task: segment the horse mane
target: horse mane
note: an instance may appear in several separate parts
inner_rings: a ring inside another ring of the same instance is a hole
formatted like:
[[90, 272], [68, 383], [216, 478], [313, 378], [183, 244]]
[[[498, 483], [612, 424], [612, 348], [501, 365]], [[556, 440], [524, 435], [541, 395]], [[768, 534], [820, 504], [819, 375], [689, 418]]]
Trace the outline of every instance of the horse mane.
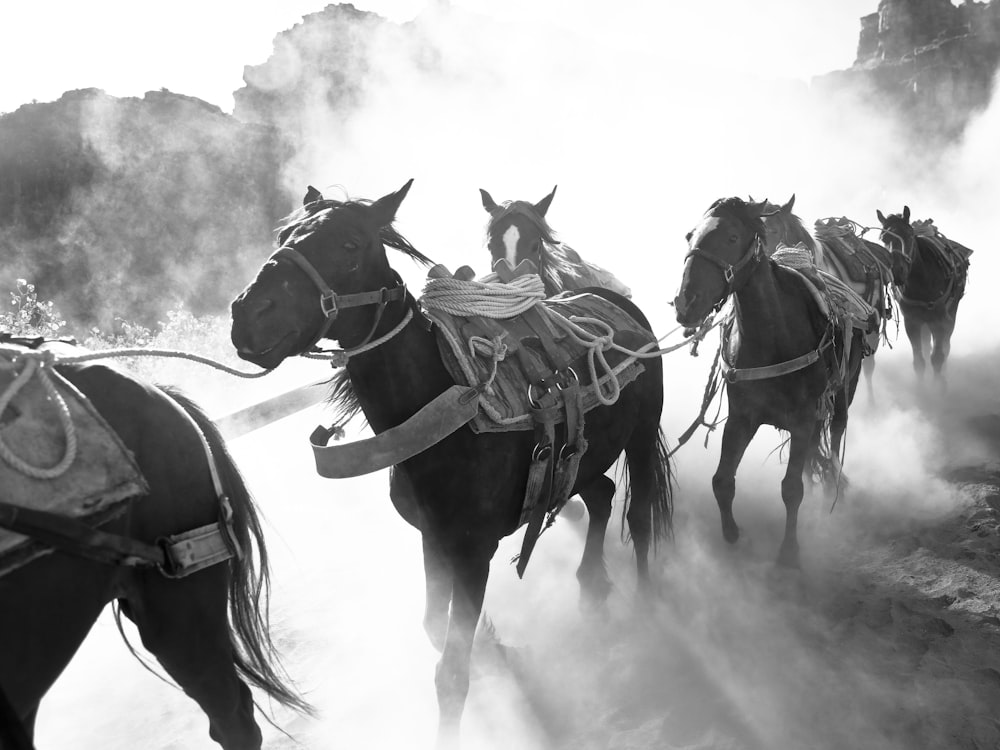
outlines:
[[[322, 231], [333, 210], [340, 209], [354, 209], [371, 205], [374, 201], [363, 199], [342, 201], [323, 198], [309, 203], [293, 212], [283, 219], [284, 223], [276, 229], [276, 245], [280, 247], [310, 233]], [[379, 229], [379, 238], [383, 244], [403, 253], [416, 262], [429, 267], [435, 263], [414, 247], [393, 225], [389, 224]]]
[[540, 253], [539, 274], [554, 291], [561, 291], [565, 290], [564, 276], [575, 277], [580, 276], [579, 267], [583, 263], [578, 253], [565, 243], [559, 240], [545, 218], [530, 202], [518, 200], [514, 201], [509, 200], [501, 203], [495, 211], [491, 213], [491, 218], [487, 231], [487, 238], [492, 225], [511, 214], [518, 214], [528, 219], [539, 232], [542, 244]]

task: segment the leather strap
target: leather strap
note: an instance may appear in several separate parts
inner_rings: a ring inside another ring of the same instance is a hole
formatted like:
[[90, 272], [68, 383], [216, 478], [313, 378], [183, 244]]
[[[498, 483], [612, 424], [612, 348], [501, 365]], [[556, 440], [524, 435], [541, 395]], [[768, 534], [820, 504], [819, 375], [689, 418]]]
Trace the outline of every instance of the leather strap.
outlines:
[[811, 365], [820, 359], [821, 354], [832, 342], [828, 328], [816, 349], [793, 359], [771, 365], [749, 368], [734, 368], [726, 359], [724, 350], [720, 359], [720, 368], [724, 378], [729, 384], [741, 381], [752, 381], [773, 378], [799, 371]]
[[[150, 544], [122, 535], [96, 529], [77, 519], [53, 513], [0, 502], [0, 526], [32, 538], [57, 550], [105, 564], [132, 567], [158, 568], [166, 577], [181, 578], [235, 556], [234, 540], [228, 518], [190, 531], [160, 539], [157, 544]], [[223, 502], [223, 513], [231, 513], [227, 502]]]
[[310, 437], [318, 475], [329, 478], [343, 478], [359, 476], [396, 465], [428, 449], [472, 420], [478, 411], [480, 389], [454, 385], [426, 405], [406, 421], [367, 439], [327, 446], [333, 431], [319, 426]]
[[320, 293], [319, 302], [324, 321], [306, 349], [310, 348], [324, 337], [341, 309], [371, 305], [376, 304], [380, 306], [373, 326], [362, 345], [373, 335], [386, 305], [392, 302], [405, 299], [407, 290], [401, 280], [398, 285], [392, 288], [383, 287], [376, 291], [342, 295], [338, 295], [331, 289], [317, 270], [301, 253], [290, 247], [281, 247], [271, 255], [271, 260], [287, 259], [303, 271], [318, 289]]

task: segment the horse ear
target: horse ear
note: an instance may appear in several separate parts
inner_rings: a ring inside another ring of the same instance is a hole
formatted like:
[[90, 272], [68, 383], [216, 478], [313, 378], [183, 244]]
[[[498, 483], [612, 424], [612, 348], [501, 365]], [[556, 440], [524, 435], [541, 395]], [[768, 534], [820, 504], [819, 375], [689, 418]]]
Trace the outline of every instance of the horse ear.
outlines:
[[499, 208], [495, 201], [487, 191], [483, 189], [480, 189], [481, 198], [484, 209], [491, 214]]
[[412, 184], [413, 180], [412, 178], [397, 191], [386, 195], [380, 198], [369, 207], [376, 219], [377, 226], [382, 227], [390, 225], [393, 221], [400, 205], [407, 194]]
[[886, 220], [885, 216], [883, 214], [880, 209], [876, 209], [876, 213], [877, 217], [881, 224], [885, 224]]
[[791, 213], [797, 196], [793, 193], [789, 200], [781, 207], [781, 211], [785, 213]]
[[903, 220], [908, 223], [910, 220], [910, 211], [909, 207], [904, 205], [903, 216]]
[[323, 199], [322, 194], [314, 186], [309, 185], [303, 201], [303, 206]]
[[556, 192], [557, 184], [548, 195], [534, 205], [535, 208], [541, 216], [545, 216], [547, 211]]

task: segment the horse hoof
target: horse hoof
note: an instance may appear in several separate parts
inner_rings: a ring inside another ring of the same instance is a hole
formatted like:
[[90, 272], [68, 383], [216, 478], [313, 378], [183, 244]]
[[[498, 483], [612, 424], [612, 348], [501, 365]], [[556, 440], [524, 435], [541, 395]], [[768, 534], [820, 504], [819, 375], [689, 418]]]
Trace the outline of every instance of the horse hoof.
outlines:
[[740, 536], [740, 532], [738, 527], [734, 522], [724, 523], [723, 524], [723, 535], [726, 542], [730, 544], [733, 544], [737, 542]]
[[797, 548], [791, 549], [782, 548], [779, 553], [776, 563], [781, 568], [796, 570], [801, 570], [799, 551]]

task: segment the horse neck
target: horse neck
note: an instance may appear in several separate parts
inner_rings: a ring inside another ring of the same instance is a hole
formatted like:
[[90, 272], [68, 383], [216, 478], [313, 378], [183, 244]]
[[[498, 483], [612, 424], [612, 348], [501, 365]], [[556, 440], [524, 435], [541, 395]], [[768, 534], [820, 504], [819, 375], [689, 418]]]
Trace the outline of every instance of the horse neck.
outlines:
[[[367, 420], [376, 433], [400, 424], [454, 383], [442, 362], [434, 333], [426, 328], [412, 296], [408, 292], [404, 301], [405, 308], [414, 310], [414, 317], [399, 333], [369, 351], [352, 356], [347, 366], [352, 386]], [[403, 315], [394, 315], [392, 326], [399, 323]]]
[[765, 228], [769, 237], [773, 229], [779, 229], [781, 235], [772, 247], [768, 245], [771, 252], [775, 250], [779, 242], [789, 246], [793, 246], [801, 243], [810, 251], [815, 261], [819, 263], [823, 254], [821, 245], [797, 218], [786, 220], [777, 217], [765, 218]]
[[741, 364], [756, 366], [798, 356], [815, 346], [815, 332], [812, 325], [810, 311], [805, 296], [777, 272], [776, 264], [769, 259], [763, 259], [744, 284], [735, 294], [735, 317], [740, 343]]
[[916, 299], [938, 294], [943, 290], [947, 280], [945, 274], [940, 270], [936, 261], [933, 257], [933, 250], [926, 246], [918, 235], [915, 239], [913, 258], [906, 281], [903, 287], [904, 295]]

